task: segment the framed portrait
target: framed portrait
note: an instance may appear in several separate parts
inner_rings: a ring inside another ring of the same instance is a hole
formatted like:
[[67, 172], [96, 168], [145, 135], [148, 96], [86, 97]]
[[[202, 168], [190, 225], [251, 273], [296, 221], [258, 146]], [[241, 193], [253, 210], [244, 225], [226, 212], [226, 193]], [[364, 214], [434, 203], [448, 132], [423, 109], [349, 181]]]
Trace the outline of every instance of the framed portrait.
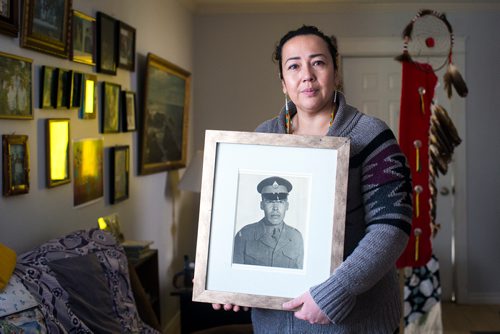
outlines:
[[41, 68], [40, 82], [41, 80], [40, 89], [40, 109], [52, 109], [57, 106], [57, 99], [58, 77], [58, 72], [57, 68], [52, 67], [43, 65]]
[[97, 54], [97, 64], [96, 68], [97, 72], [115, 75], [117, 71], [117, 21], [112, 17], [102, 12], [97, 12], [96, 22], [97, 28], [97, 46], [96, 50]]
[[136, 29], [121, 21], [119, 21], [118, 24], [118, 63], [118, 67], [132, 71], [135, 71], [135, 57], [136, 35]]
[[2, 155], [3, 173], [3, 196], [9, 196], [23, 194], [29, 192], [30, 185], [29, 180], [29, 158], [28, 135], [2, 135], [3, 157]]
[[[342, 261], [344, 235], [349, 155], [349, 139], [345, 138], [221, 131], [207, 130], [205, 140], [197, 247], [193, 293], [193, 301], [276, 309], [281, 309], [282, 303], [298, 296], [311, 287], [325, 281]], [[255, 235], [263, 236], [256, 239]]]
[[0, 52], [0, 118], [19, 119], [33, 119], [32, 98], [32, 59], [17, 56]]
[[19, 0], [0, 0], [0, 31], [1, 33], [15, 37], [17, 37], [19, 29]]
[[22, 22], [20, 43], [21, 47], [29, 48], [41, 52], [64, 58], [68, 58], [69, 53], [68, 40], [69, 26], [72, 2], [71, 0], [23, 0], [23, 18]]
[[49, 188], [69, 183], [71, 179], [70, 174], [70, 119], [46, 119], [46, 181]]
[[136, 123], [136, 96], [135, 92], [131, 91], [122, 91], [121, 96], [122, 96], [121, 107], [122, 112], [121, 113], [122, 124], [122, 128], [124, 132], [135, 131], [137, 130]]
[[97, 76], [92, 74], [82, 74], [82, 84], [81, 101], [79, 111], [79, 119], [96, 119], [98, 99], [97, 94]]
[[190, 95], [190, 86], [191, 76], [189, 72], [167, 61], [156, 55], [149, 53], [147, 57], [144, 103], [141, 121], [139, 164], [139, 173], [143, 175], [179, 168], [185, 167], [186, 163], [187, 137], [188, 133], [188, 118]]
[[84, 205], [91, 204], [103, 197], [103, 138], [86, 138], [73, 141], [73, 164], [74, 206], [79, 207]]
[[101, 133], [116, 133], [120, 131], [120, 100], [121, 86], [118, 84], [107, 82], [102, 82], [102, 101], [101, 124]]
[[129, 146], [116, 146], [110, 148], [110, 203], [113, 204], [123, 201], [129, 197]]
[[73, 10], [71, 40], [70, 56], [73, 61], [90, 65], [95, 65], [95, 33], [96, 19], [77, 10]]

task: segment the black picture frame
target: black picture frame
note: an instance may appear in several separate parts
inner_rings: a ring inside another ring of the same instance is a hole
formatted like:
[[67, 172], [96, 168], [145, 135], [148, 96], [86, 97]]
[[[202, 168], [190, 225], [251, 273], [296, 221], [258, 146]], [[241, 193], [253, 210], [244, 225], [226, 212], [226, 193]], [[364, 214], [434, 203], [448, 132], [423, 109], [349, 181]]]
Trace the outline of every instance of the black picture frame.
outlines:
[[126, 132], [137, 131], [137, 112], [136, 93], [132, 91], [122, 91], [121, 96], [121, 107], [122, 131]]
[[72, 88], [73, 80], [73, 72], [70, 70], [59, 68], [57, 68], [57, 81], [56, 104], [56, 108], [64, 108], [68, 109], [71, 105], [73, 86]]
[[4, 6], [0, 6], [0, 33], [2, 33], [14, 37], [18, 37], [19, 27], [19, 0], [3, 0]]
[[118, 24], [117, 35], [118, 33], [117, 42], [118, 50], [117, 54], [118, 58], [118, 67], [131, 71], [135, 71], [135, 62], [136, 40], [136, 29], [125, 23], [119, 20]]
[[101, 124], [101, 133], [116, 133], [120, 131], [120, 99], [121, 85], [104, 81], [106, 82], [102, 82], [102, 101]]
[[28, 135], [2, 135], [2, 140], [3, 152], [2, 156], [3, 174], [3, 196], [10, 196], [28, 193], [30, 188], [29, 175], [29, 156]]
[[109, 15], [102, 12], [97, 12], [96, 20], [97, 34], [97, 49], [96, 47], [97, 55], [96, 70], [100, 73], [115, 75], [117, 71], [117, 20]]
[[129, 175], [130, 153], [130, 148], [127, 144], [122, 146], [110, 147], [110, 203], [113, 204], [123, 201], [129, 198]]
[[45, 0], [45, 2], [40, 0], [23, 0], [23, 23], [21, 27], [21, 31], [20, 46], [56, 56], [64, 58], [68, 58], [69, 54], [69, 47], [68, 38], [70, 29], [72, 0]]

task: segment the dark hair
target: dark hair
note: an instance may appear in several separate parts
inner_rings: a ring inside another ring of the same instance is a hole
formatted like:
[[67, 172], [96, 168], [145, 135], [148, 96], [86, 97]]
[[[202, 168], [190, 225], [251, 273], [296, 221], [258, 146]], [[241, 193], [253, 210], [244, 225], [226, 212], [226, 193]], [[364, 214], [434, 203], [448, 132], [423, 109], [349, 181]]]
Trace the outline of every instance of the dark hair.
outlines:
[[278, 63], [279, 69], [279, 73], [280, 79], [283, 79], [282, 70], [282, 49], [285, 43], [294, 37], [304, 35], [314, 35], [320, 37], [326, 43], [333, 60], [334, 65], [334, 69], [338, 69], [337, 60], [338, 59], [337, 42], [336, 37], [332, 35], [329, 37], [326, 35], [316, 27], [314, 26], [303, 25], [303, 26], [295, 30], [290, 31], [282, 37], [276, 46], [274, 51], [273, 56], [274, 61]]

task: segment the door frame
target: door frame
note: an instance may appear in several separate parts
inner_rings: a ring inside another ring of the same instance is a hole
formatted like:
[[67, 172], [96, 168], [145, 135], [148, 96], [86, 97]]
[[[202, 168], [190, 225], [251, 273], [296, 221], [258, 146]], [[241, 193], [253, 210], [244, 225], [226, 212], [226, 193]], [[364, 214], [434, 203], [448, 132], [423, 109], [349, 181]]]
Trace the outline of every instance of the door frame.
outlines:
[[[456, 92], [450, 101], [451, 109], [455, 117], [457, 131], [461, 135], [462, 143], [455, 150], [453, 158], [455, 171], [454, 178], [454, 201], [453, 214], [455, 222], [452, 229], [454, 231], [451, 236], [452, 248], [451, 253], [453, 272], [452, 276], [457, 303], [466, 303], [470, 301], [470, 297], [467, 290], [468, 283], [467, 242], [467, 238], [466, 163], [466, 139], [465, 122], [466, 108], [465, 99], [458, 97]], [[354, 37], [338, 38], [342, 58], [355, 57], [394, 57], [402, 53], [403, 47], [403, 40], [399, 37]], [[462, 75], [465, 75], [465, 38], [455, 36], [453, 52], [454, 62], [460, 65]]]

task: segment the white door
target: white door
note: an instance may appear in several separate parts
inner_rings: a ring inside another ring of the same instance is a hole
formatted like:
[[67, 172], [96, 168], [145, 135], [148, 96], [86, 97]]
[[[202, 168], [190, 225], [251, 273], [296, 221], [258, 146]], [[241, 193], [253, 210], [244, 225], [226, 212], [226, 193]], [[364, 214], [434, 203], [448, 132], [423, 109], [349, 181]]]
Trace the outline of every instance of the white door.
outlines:
[[[375, 116], [385, 121], [391, 128], [398, 139], [398, 134], [401, 88], [401, 64], [392, 57], [342, 57], [343, 87], [348, 104], [355, 106], [364, 113]], [[437, 179], [437, 188], [440, 193], [437, 198], [436, 213], [436, 223], [442, 227], [433, 241], [433, 251], [440, 263], [440, 271], [443, 294], [443, 300], [450, 300], [454, 298], [455, 286], [454, 275], [454, 228], [455, 220], [453, 203], [454, 205], [454, 168], [452, 163], [447, 174]], [[436, 89], [435, 95], [438, 103], [443, 106], [451, 115], [450, 101], [445, 95], [442, 84], [443, 69], [436, 74], [440, 84]]]

